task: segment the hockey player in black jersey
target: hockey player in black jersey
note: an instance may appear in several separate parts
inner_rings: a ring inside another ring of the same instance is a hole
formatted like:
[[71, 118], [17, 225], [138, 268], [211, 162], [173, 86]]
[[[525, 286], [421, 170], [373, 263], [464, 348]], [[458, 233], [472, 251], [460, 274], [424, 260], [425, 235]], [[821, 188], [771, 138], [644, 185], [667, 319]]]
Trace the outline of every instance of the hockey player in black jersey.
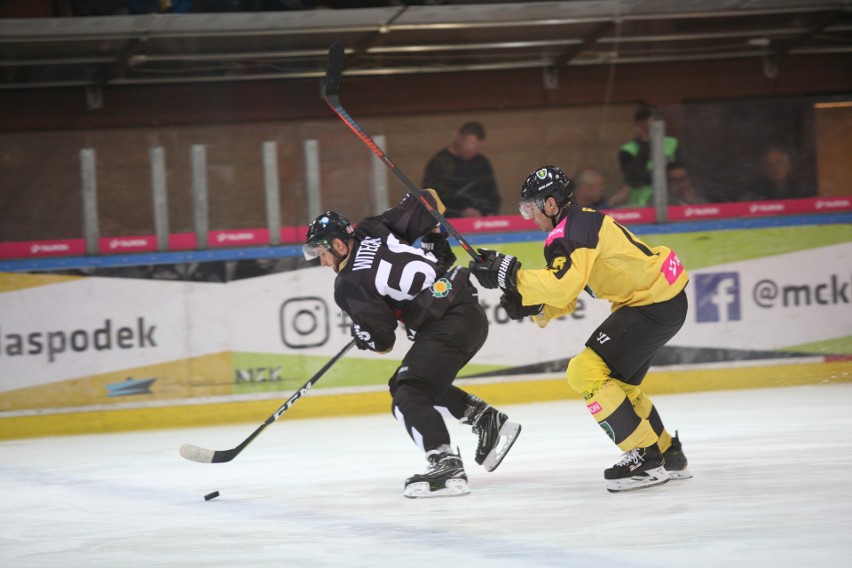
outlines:
[[[505, 414], [452, 384], [457, 374], [482, 346], [488, 334], [488, 322], [466, 267], [451, 267], [456, 258], [429, 211], [410, 193], [396, 206], [379, 215], [365, 218], [354, 229], [346, 218], [334, 211], [321, 215], [309, 226], [304, 250], [306, 258], [319, 258], [321, 265], [331, 267], [337, 274], [334, 291], [335, 302], [353, 321], [351, 330], [359, 349], [387, 353], [394, 347], [398, 322], [403, 323], [412, 345], [389, 382], [393, 414], [426, 457], [428, 471], [405, 480], [404, 496], [412, 498], [468, 494], [469, 488], [461, 457], [452, 447], [449, 432], [438, 408], [445, 408], [464, 424], [470, 424], [478, 439], [475, 460], [491, 472], [500, 464], [520, 432], [520, 425], [509, 421]], [[444, 206], [433, 190], [428, 190], [428, 199], [439, 212]], [[419, 249], [413, 245], [419, 238], [422, 244]]]
[[503, 289], [501, 303], [513, 320], [529, 316], [543, 328], [551, 319], [573, 312], [579, 295], [585, 288], [613, 304], [611, 314], [588, 339], [582, 352], [571, 359], [566, 372], [567, 382], [582, 396], [589, 411], [599, 425], [624, 453], [620, 461], [603, 473], [609, 492], [634, 490], [688, 477], [687, 462], [676, 432], [674, 438], [667, 432], [656, 408], [640, 388], [654, 355], [678, 332], [687, 317], [687, 299], [684, 290], [689, 277], [674, 252], [666, 247], [648, 247], [627, 229], [605, 214], [572, 203], [573, 182], [557, 167], [546, 166], [529, 175], [522, 187], [520, 211], [525, 218], [535, 220], [540, 229], [548, 233], [544, 243], [546, 267], [542, 269], [523, 269], [515, 257], [481, 249], [482, 261], [470, 263], [471, 271], [483, 287]]

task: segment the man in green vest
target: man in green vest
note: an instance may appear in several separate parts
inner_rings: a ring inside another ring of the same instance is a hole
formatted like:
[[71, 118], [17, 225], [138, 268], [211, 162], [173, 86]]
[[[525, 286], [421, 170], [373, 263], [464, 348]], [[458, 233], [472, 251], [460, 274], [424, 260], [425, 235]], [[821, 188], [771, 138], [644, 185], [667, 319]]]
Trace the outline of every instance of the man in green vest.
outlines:
[[[655, 107], [642, 105], [634, 112], [634, 120], [636, 137], [619, 148], [618, 158], [624, 184], [610, 199], [610, 206], [645, 207], [653, 206], [653, 164], [650, 145], [650, 131], [651, 121], [660, 118], [660, 113]], [[671, 136], [664, 136], [664, 152], [667, 165], [675, 162], [682, 163], [678, 138]]]

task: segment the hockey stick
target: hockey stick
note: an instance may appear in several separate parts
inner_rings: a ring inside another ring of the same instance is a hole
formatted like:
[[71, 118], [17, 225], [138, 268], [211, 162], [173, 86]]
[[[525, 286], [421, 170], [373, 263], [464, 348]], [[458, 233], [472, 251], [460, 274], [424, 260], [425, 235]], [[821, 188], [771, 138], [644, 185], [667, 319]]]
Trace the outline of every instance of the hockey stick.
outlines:
[[417, 196], [431, 214], [474, 260], [479, 261], [481, 257], [447, 220], [439, 211], [432, 206], [426, 198], [427, 192], [416, 186], [404, 173], [399, 167], [395, 165], [380, 147], [367, 135], [342, 106], [339, 99], [339, 86], [344, 64], [345, 51], [343, 46], [335, 41], [330, 47], [328, 57], [324, 98], [327, 103], [344, 122], [385, 164], [400, 180], [410, 192]]
[[231, 461], [238, 455], [268, 426], [274, 422], [310, 389], [355, 343], [354, 339], [348, 343], [297, 391], [245, 440], [233, 449], [215, 451], [188, 444], [181, 445], [180, 455], [191, 461], [202, 463], [221, 463]]
[[[341, 43], [335, 42], [330, 46], [327, 65], [325, 90], [324, 97], [327, 103], [332, 109], [346, 124], [385, 164], [402, 182], [410, 192], [417, 196], [426, 208], [448, 233], [454, 237], [459, 244], [471, 257], [475, 261], [480, 261], [481, 257], [461, 235], [446, 219], [443, 215], [432, 206], [426, 198], [427, 193], [412, 183], [400, 168], [394, 164], [381, 148], [367, 135], [342, 106], [339, 99], [340, 80], [344, 66], [345, 50]], [[596, 297], [587, 284], [584, 289], [594, 298]]]

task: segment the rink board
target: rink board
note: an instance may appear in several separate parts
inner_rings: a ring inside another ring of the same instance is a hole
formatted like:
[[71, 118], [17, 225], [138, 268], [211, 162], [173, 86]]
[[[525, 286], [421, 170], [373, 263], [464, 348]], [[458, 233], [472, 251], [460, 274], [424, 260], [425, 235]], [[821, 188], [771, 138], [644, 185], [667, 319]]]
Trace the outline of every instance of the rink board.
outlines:
[[[238, 422], [261, 422], [349, 341], [349, 323], [333, 305], [333, 272], [296, 262], [282, 270], [240, 280], [221, 281], [142, 278], [110, 273], [64, 274], [0, 273], [0, 438]], [[753, 226], [663, 226], [639, 235], [650, 246], [665, 244], [675, 249], [689, 271], [689, 316], [683, 328], [667, 346], [643, 386], [651, 392], [767, 387], [850, 380], [852, 347], [852, 216]], [[489, 337], [479, 354], [462, 370], [458, 383], [498, 404], [575, 398], [561, 375], [568, 358], [576, 355], [610, 310], [609, 303], [581, 294], [575, 312], [540, 329], [532, 321], [512, 322], [499, 305], [499, 291], [481, 290], [480, 299], [489, 321]], [[327, 372], [308, 395], [289, 411], [287, 418], [389, 411], [387, 384], [409, 344], [400, 325], [395, 349], [387, 356], [353, 349]], [[472, 243], [517, 255], [527, 267], [541, 266], [541, 232], [473, 237]]]
[[[189, 427], [233, 423], [247, 423], [246, 436], [281, 406], [289, 395], [284, 393], [280, 398], [222, 402], [200, 402], [193, 404], [167, 403], [163, 405], [121, 409], [111, 408], [65, 412], [59, 410], [30, 414], [7, 413], [0, 421], [0, 439], [10, 439], [135, 430]], [[651, 395], [708, 391], [765, 388], [852, 382], [852, 360], [838, 360], [829, 362], [721, 367], [693, 370], [650, 370], [642, 388]], [[495, 405], [504, 406], [513, 404], [562, 400], [579, 400], [578, 395], [570, 389], [563, 377], [556, 376], [547, 379], [535, 378], [481, 380], [477, 379], [459, 379], [456, 384]], [[302, 397], [279, 420], [367, 414], [387, 412], [390, 421], [390, 397], [386, 390], [377, 388], [369, 391], [338, 392], [345, 389], [315, 390]], [[241, 441], [233, 440], [233, 446]]]

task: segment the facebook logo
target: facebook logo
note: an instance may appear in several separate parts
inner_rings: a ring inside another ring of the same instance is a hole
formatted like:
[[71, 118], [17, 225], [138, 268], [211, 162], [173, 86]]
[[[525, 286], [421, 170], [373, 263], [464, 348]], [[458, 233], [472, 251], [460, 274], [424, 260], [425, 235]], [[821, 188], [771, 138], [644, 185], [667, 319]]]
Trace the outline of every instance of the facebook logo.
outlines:
[[721, 272], [717, 273], [696, 274], [697, 323], [708, 322], [741, 321], [741, 310], [739, 272]]

